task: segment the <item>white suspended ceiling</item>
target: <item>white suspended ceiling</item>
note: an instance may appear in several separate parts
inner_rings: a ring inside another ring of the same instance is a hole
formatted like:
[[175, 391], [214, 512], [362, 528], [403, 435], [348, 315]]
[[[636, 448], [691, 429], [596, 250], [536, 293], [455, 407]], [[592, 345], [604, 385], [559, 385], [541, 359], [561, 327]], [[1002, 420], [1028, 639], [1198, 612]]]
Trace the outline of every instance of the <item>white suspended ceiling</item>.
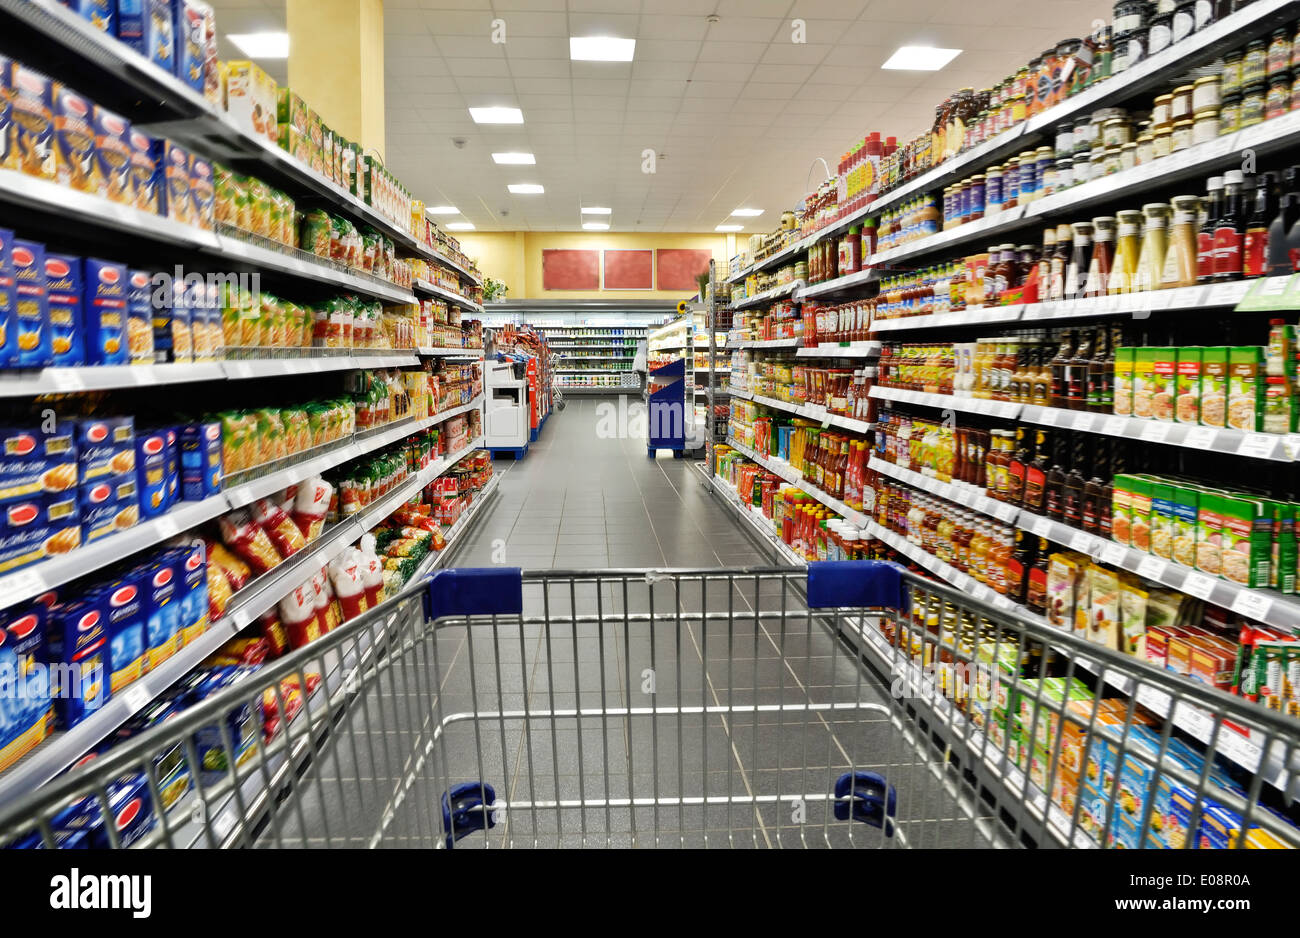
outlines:
[[[744, 223], [746, 233], [772, 229], [781, 214], [825, 178], [817, 156], [834, 165], [854, 140], [873, 130], [905, 140], [931, 125], [934, 107], [956, 88], [989, 86], [1061, 39], [1088, 34], [1096, 20], [1109, 22], [1112, 0], [511, 0], [385, 0], [388, 164], [427, 204], [455, 204], [464, 215], [440, 221], [471, 221], [480, 230], [580, 230], [582, 205], [612, 206], [611, 231], [712, 231], [719, 223]], [[285, 29], [284, 0], [215, 0], [222, 34]], [[569, 36], [609, 35], [637, 39], [632, 63], [570, 62]], [[881, 64], [901, 45], [935, 45], [964, 51], [939, 72], [881, 71]], [[524, 125], [475, 125], [469, 106], [515, 106], [524, 110]], [[535, 166], [496, 165], [490, 154], [503, 151], [535, 153]], [[510, 195], [509, 183], [540, 183], [544, 195]], [[286, 62], [262, 62], [277, 81], [287, 81]], [[759, 218], [729, 219], [737, 207], [764, 208]], [[657, 152], [656, 174], [642, 173], [644, 150]], [[792, 42], [794, 18], [806, 23], [806, 43]], [[505, 21], [505, 43], [491, 42], [494, 19]], [[222, 58], [243, 57], [223, 39]]]

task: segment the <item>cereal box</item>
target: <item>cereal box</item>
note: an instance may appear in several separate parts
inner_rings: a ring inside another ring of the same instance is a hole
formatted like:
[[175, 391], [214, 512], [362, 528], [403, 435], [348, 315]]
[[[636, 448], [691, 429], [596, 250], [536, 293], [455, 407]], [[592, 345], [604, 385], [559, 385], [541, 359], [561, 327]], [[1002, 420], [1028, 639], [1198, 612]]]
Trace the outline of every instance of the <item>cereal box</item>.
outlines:
[[1228, 426], [1249, 432], [1262, 430], [1263, 407], [1265, 387], [1263, 349], [1257, 345], [1229, 348], [1228, 393]]
[[15, 239], [12, 254], [15, 284], [19, 358], [18, 365], [23, 368], [49, 367], [53, 362], [53, 348], [49, 317], [48, 298], [44, 265], [45, 247], [39, 243]]
[[53, 86], [52, 105], [56, 178], [59, 183], [79, 191], [100, 194], [102, 182], [95, 157], [95, 133], [93, 125], [93, 104], [86, 98], [57, 81]]
[[63, 679], [76, 684], [72, 687], [53, 688], [56, 724], [61, 729], [70, 729], [100, 709], [111, 695], [107, 672], [108, 623], [98, 599], [86, 596], [79, 600], [54, 606], [50, 612], [51, 625], [48, 632], [47, 655], [51, 664], [64, 666], [53, 673], [60, 673]]
[[1226, 426], [1228, 403], [1229, 347], [1206, 347], [1201, 350], [1201, 378], [1200, 423], [1205, 426], [1220, 427]]
[[128, 286], [127, 274], [125, 265], [89, 258], [85, 260], [85, 295], [82, 309], [87, 363], [98, 365], [119, 365], [128, 363], [126, 327]]
[[54, 83], [46, 75], [15, 62], [11, 65], [12, 86], [12, 129], [15, 151], [15, 167], [26, 174], [49, 180], [56, 180], [57, 172], [54, 138]]
[[95, 105], [93, 115], [93, 129], [95, 140], [95, 158], [100, 185], [100, 193], [116, 203], [129, 205], [135, 205], [135, 195], [132, 184], [131, 161], [130, 123], [119, 115]]
[[212, 230], [215, 222], [215, 185], [212, 162], [194, 155], [190, 163], [190, 191], [193, 204], [193, 222], [204, 230]]
[[126, 319], [126, 343], [130, 364], [154, 364], [153, 309], [153, 274], [140, 270], [131, 270], [128, 276], [128, 285]]
[[1174, 419], [1181, 423], [1198, 424], [1200, 420], [1200, 402], [1201, 366], [1203, 349], [1199, 347], [1183, 347], [1177, 349], [1176, 374], [1176, 394]]
[[45, 258], [46, 287], [54, 367], [77, 367], [85, 363], [83, 341], [81, 304], [83, 287], [82, 259], [67, 255], [47, 254]]
[[18, 339], [19, 335], [15, 289], [15, 277], [13, 263], [14, 238], [12, 230], [0, 229], [0, 368], [17, 367], [19, 360]]
[[1225, 495], [1219, 498], [1222, 523], [1222, 577], [1228, 580], [1250, 588], [1266, 588], [1270, 583], [1269, 569], [1272, 553], [1272, 516], [1259, 501], [1245, 496]]
[[161, 181], [157, 174], [157, 169], [154, 159], [154, 138], [134, 128], [129, 132], [130, 150], [130, 167], [131, 187], [135, 206], [142, 211], [157, 214], [162, 214]]
[[191, 158], [188, 152], [172, 141], [160, 139], [153, 141], [151, 152], [154, 169], [154, 183], [159, 199], [158, 214], [180, 223], [195, 224], [191, 177]]
[[257, 64], [250, 61], [227, 62], [226, 99], [227, 111], [238, 126], [253, 136], [268, 141], [274, 145], [278, 142], [278, 94], [276, 82], [267, 75]]
[[301, 133], [304, 137], [308, 137], [311, 120], [310, 110], [300, 96], [287, 87], [278, 88], [277, 120], [282, 131], [286, 125], [292, 127]]

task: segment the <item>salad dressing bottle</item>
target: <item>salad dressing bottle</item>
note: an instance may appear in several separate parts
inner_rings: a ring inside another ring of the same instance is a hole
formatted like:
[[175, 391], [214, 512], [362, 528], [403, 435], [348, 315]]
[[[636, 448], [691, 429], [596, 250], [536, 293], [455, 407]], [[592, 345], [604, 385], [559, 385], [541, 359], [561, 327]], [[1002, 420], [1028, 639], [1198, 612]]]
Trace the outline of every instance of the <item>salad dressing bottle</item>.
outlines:
[[1134, 210], [1125, 210], [1117, 213], [1117, 235], [1115, 245], [1115, 253], [1108, 290], [1109, 295], [1116, 295], [1134, 292], [1139, 259], [1142, 212]]
[[1160, 284], [1160, 289], [1167, 289], [1193, 286], [1197, 284], [1198, 248], [1198, 237], [1197, 224], [1200, 199], [1196, 196], [1178, 196], [1173, 199], [1173, 218], [1169, 230], [1167, 247]]
[[1170, 210], [1169, 205], [1162, 203], [1148, 203], [1142, 208], [1145, 224], [1145, 230], [1138, 262], [1134, 292], [1142, 292], [1159, 289], [1163, 275], [1165, 255], [1167, 247], [1166, 231]]

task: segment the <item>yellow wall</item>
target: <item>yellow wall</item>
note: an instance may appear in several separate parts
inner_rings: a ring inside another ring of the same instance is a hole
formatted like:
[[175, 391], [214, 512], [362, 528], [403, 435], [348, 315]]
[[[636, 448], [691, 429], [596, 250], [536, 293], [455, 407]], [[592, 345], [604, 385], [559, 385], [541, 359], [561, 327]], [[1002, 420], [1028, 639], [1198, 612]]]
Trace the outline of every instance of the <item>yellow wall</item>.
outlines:
[[542, 289], [542, 251], [553, 249], [641, 249], [680, 248], [712, 250], [720, 277], [724, 274], [729, 256], [728, 238], [713, 234], [552, 232], [470, 232], [457, 234], [462, 250], [477, 262], [483, 274], [505, 282], [509, 288], [508, 299], [680, 299], [693, 295], [696, 291], [547, 291]]

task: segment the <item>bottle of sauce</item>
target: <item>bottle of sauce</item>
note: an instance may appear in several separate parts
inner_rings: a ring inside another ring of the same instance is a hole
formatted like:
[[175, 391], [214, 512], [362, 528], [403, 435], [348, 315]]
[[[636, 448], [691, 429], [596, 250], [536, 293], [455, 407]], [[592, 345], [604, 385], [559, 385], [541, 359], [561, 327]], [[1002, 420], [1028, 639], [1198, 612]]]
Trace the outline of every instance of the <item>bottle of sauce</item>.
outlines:
[[1142, 210], [1145, 224], [1135, 283], [1134, 292], [1143, 292], [1158, 289], [1163, 275], [1164, 263], [1167, 244], [1167, 229], [1170, 207], [1163, 203], [1147, 203]]
[[1028, 583], [1025, 600], [1026, 607], [1035, 614], [1042, 615], [1046, 613], [1048, 590], [1048, 569], [1050, 553], [1050, 545], [1046, 539], [1039, 537], [1037, 541], [1037, 547], [1033, 561], [1028, 573]]
[[1039, 406], [1051, 406], [1052, 371], [1049, 362], [1049, 350], [1045, 341], [1041, 337], [1035, 346], [1034, 373], [1032, 379], [1029, 403]]
[[1245, 222], [1241, 195], [1245, 177], [1240, 171], [1232, 170], [1225, 174], [1225, 189], [1223, 209], [1215, 230], [1215, 273], [1214, 282], [1228, 282], [1241, 279], [1243, 271], [1242, 246]]
[[1073, 247], [1073, 232], [1070, 224], [1060, 224], [1056, 230], [1055, 250], [1051, 258], [1047, 300], [1055, 302], [1066, 298], [1065, 288], [1067, 272]]
[[1027, 433], [1024, 427], [1018, 426], [1015, 431], [1015, 449], [1008, 463], [1008, 489], [1006, 499], [1008, 503], [1019, 507], [1023, 504], [1027, 468], [1031, 460], [1031, 456], [1027, 443]]
[[1063, 522], [1065, 514], [1065, 485], [1067, 474], [1062, 465], [1065, 448], [1065, 437], [1054, 437], [1052, 464], [1046, 475], [1046, 492], [1045, 496], [1046, 514], [1052, 520]]
[[1087, 410], [1087, 397], [1088, 377], [1091, 360], [1092, 339], [1090, 333], [1084, 332], [1071, 358], [1066, 364], [1066, 407], [1072, 410]]
[[1204, 208], [1204, 219], [1198, 232], [1197, 275], [1197, 283], [1204, 284], [1213, 282], [1215, 274], [1215, 234], [1222, 209], [1224, 179], [1218, 175], [1209, 179], [1207, 196]]
[[1167, 289], [1193, 286], [1197, 284], [1198, 243], [1197, 220], [1200, 201], [1199, 196], [1176, 196], [1172, 201], [1173, 210], [1164, 265], [1161, 277], [1160, 288]]
[[995, 430], [990, 432], [990, 447], [986, 457], [986, 493], [990, 498], [1000, 499], [999, 479], [1005, 471], [1004, 459], [1008, 455], [1004, 452], [1002, 431]]
[[1278, 207], [1269, 225], [1266, 270], [1266, 276], [1290, 276], [1295, 270], [1294, 260], [1287, 250], [1287, 235], [1300, 216], [1300, 167], [1292, 166], [1285, 170], [1282, 177]]
[[1005, 594], [1007, 598], [1019, 604], [1024, 604], [1028, 585], [1027, 572], [1032, 562], [1032, 548], [1033, 536], [1022, 530], [1016, 530], [1013, 549], [1006, 565], [1006, 587]]
[[1042, 253], [1037, 263], [1039, 287], [1038, 302], [1045, 302], [1050, 299], [1051, 275], [1052, 258], [1055, 253], [1056, 243], [1056, 229], [1048, 226], [1043, 233], [1043, 246]]
[[1115, 260], [1111, 267], [1110, 282], [1107, 292], [1112, 296], [1133, 292], [1133, 283], [1137, 275], [1138, 257], [1142, 248], [1142, 212], [1126, 210], [1116, 213]]
[[1047, 431], [1040, 430], [1035, 432], [1035, 442], [1033, 456], [1025, 471], [1024, 494], [1022, 504], [1026, 510], [1036, 514], [1044, 514], [1046, 479], [1048, 469], [1047, 460]]
[[1245, 277], [1262, 277], [1267, 266], [1269, 227], [1275, 212], [1273, 201], [1273, 191], [1276, 178], [1270, 173], [1263, 173], [1257, 177], [1252, 209], [1248, 217], [1244, 244], [1243, 273]]
[[1108, 461], [1108, 441], [1104, 437], [1094, 441], [1092, 472], [1084, 485], [1082, 503], [1082, 527], [1086, 532], [1096, 534], [1100, 533], [1101, 500], [1105, 492], [1106, 480], [1109, 476]]
[[1074, 354], [1073, 334], [1068, 330], [1062, 333], [1061, 343], [1055, 356], [1050, 362], [1051, 380], [1051, 406], [1057, 408], [1063, 408], [1068, 406], [1067, 366]]
[[1109, 352], [1109, 333], [1105, 328], [1097, 330], [1093, 341], [1092, 354], [1088, 367], [1085, 410], [1095, 413], [1109, 413], [1106, 404], [1106, 393], [1110, 388], [1111, 379], [1106, 370], [1106, 363]]
[[1092, 222], [1079, 222], [1072, 224], [1073, 236], [1072, 252], [1067, 270], [1063, 297], [1068, 300], [1082, 297], [1088, 270], [1091, 262], [1093, 231]]
[[1086, 482], [1082, 468], [1086, 462], [1085, 449], [1093, 441], [1082, 439], [1074, 439], [1070, 448], [1070, 466], [1066, 475], [1063, 491], [1063, 522], [1069, 526], [1079, 528], [1082, 524], [1082, 513], [1083, 491]]
[[1114, 260], [1116, 227], [1116, 218], [1109, 216], [1095, 217], [1092, 221], [1094, 241], [1091, 260], [1089, 265], [1083, 293], [1087, 297], [1108, 296]]

